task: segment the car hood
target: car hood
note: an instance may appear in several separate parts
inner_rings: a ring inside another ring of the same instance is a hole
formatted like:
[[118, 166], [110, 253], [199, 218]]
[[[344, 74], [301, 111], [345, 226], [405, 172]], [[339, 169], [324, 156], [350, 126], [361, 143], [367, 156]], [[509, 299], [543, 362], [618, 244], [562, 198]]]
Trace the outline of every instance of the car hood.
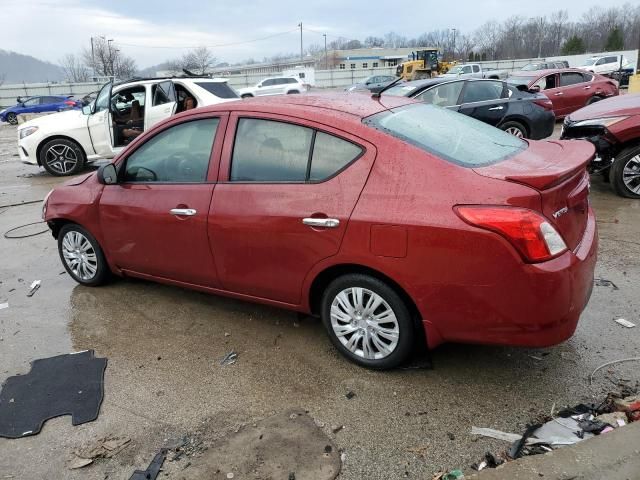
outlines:
[[626, 94], [612, 97], [592, 104], [570, 114], [570, 121], [579, 121], [599, 118], [619, 116], [628, 116], [640, 114], [640, 94]]
[[252, 91], [256, 89], [256, 87], [246, 87], [242, 88], [236, 88], [236, 91], [240, 94], [245, 93], [249, 93], [254, 92]]
[[87, 122], [87, 116], [83, 114], [81, 110], [76, 110], [74, 109], [42, 116], [26, 122], [20, 126], [20, 129], [33, 126], [36, 126], [40, 129], [45, 129], [58, 130], [62, 128], [66, 129], [85, 126]]

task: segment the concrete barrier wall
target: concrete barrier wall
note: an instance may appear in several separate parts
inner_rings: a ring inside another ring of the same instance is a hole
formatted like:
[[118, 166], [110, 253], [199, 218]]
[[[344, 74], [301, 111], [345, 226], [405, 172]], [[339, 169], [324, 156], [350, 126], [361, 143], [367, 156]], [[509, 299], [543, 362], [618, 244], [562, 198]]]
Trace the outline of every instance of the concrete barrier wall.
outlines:
[[0, 87], [0, 107], [5, 107], [15, 105], [17, 97], [39, 96], [48, 95], [85, 95], [99, 89], [103, 83], [86, 82], [88, 83], [43, 83], [21, 84], [5, 84]]

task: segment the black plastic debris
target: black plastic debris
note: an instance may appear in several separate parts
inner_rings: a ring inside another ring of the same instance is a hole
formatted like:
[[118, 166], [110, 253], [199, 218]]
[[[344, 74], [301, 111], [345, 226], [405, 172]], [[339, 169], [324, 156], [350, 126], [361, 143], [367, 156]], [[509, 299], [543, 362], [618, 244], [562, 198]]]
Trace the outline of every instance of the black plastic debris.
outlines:
[[601, 278], [595, 278], [594, 281], [595, 282], [595, 286], [608, 287], [612, 287], [613, 290], [619, 290], [619, 289], [615, 283], [609, 280]]
[[132, 475], [129, 480], [155, 480], [159, 473], [166, 457], [166, 450], [163, 449], [161, 452], [157, 453], [152, 461], [149, 465], [145, 471], [137, 470]]
[[537, 424], [533, 425], [528, 425], [522, 437], [518, 441], [514, 442], [508, 452], [509, 458], [513, 459], [517, 459], [522, 455], [522, 451], [528, 438], [530, 438], [537, 429], [541, 427], [541, 424]]
[[345, 395], [345, 396], [349, 401], [357, 395], [352, 391], [348, 391]]
[[592, 413], [595, 407], [584, 404], [579, 404], [573, 407], [568, 407], [561, 410], [557, 412], [557, 416], [562, 418], [566, 418], [571, 417], [577, 415], [582, 415], [588, 413]]
[[98, 415], [104, 392], [104, 373], [107, 363], [107, 358], [95, 358], [92, 350], [35, 360], [31, 364], [31, 369], [28, 374], [9, 377], [3, 385], [0, 394], [0, 437], [17, 438], [38, 434], [46, 420], [63, 415], [71, 415], [73, 426], [95, 420]]
[[586, 432], [598, 434], [602, 432], [606, 428], [611, 425], [607, 423], [597, 420], [590, 420], [586, 419], [578, 422], [578, 426], [582, 429], [583, 432]]
[[220, 363], [221, 366], [225, 366], [235, 364], [238, 358], [238, 353], [233, 350], [232, 350], [224, 356]]

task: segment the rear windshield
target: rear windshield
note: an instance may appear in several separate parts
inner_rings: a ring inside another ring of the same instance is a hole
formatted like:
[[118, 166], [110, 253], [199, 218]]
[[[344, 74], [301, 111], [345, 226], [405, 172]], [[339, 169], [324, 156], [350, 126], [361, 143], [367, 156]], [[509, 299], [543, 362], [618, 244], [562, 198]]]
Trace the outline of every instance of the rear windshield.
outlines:
[[240, 98], [236, 91], [229, 87], [226, 82], [195, 82], [197, 86], [198, 86], [206, 90], [210, 93], [220, 98]]
[[411, 85], [396, 85], [384, 91], [384, 95], [401, 96], [409, 96], [410, 93], [414, 91], [418, 87]]
[[364, 123], [451, 162], [466, 167], [478, 167], [498, 162], [514, 155], [526, 149], [528, 144], [514, 136], [465, 115], [429, 104], [416, 104], [382, 112], [364, 119]]
[[511, 76], [506, 79], [506, 82], [517, 86], [519, 85], [523, 85], [527, 86], [530, 82], [536, 78], [537, 77], [532, 77], [528, 76], [524, 77]]

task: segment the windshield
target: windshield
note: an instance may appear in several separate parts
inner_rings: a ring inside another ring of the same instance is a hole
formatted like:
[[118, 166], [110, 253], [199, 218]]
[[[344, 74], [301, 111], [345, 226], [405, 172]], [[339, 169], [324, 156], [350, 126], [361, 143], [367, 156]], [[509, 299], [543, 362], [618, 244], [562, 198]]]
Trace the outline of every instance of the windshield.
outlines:
[[598, 59], [596, 58], [591, 58], [586, 60], [585, 60], [582, 66], [590, 66], [595, 64]]
[[528, 86], [532, 79], [537, 78], [535, 77], [523, 77], [511, 76], [506, 79], [507, 83], [518, 86], [519, 85], [521, 85]]
[[456, 66], [450, 69], [449, 69], [447, 73], [451, 74], [455, 74], [462, 73], [463, 66]]
[[365, 124], [377, 129], [451, 162], [466, 167], [478, 167], [498, 162], [527, 149], [527, 143], [510, 134], [465, 115], [429, 104], [418, 104], [385, 111], [364, 119]]
[[384, 91], [384, 95], [399, 96], [409, 96], [409, 94], [417, 88], [416, 86], [406, 85], [396, 85]]

